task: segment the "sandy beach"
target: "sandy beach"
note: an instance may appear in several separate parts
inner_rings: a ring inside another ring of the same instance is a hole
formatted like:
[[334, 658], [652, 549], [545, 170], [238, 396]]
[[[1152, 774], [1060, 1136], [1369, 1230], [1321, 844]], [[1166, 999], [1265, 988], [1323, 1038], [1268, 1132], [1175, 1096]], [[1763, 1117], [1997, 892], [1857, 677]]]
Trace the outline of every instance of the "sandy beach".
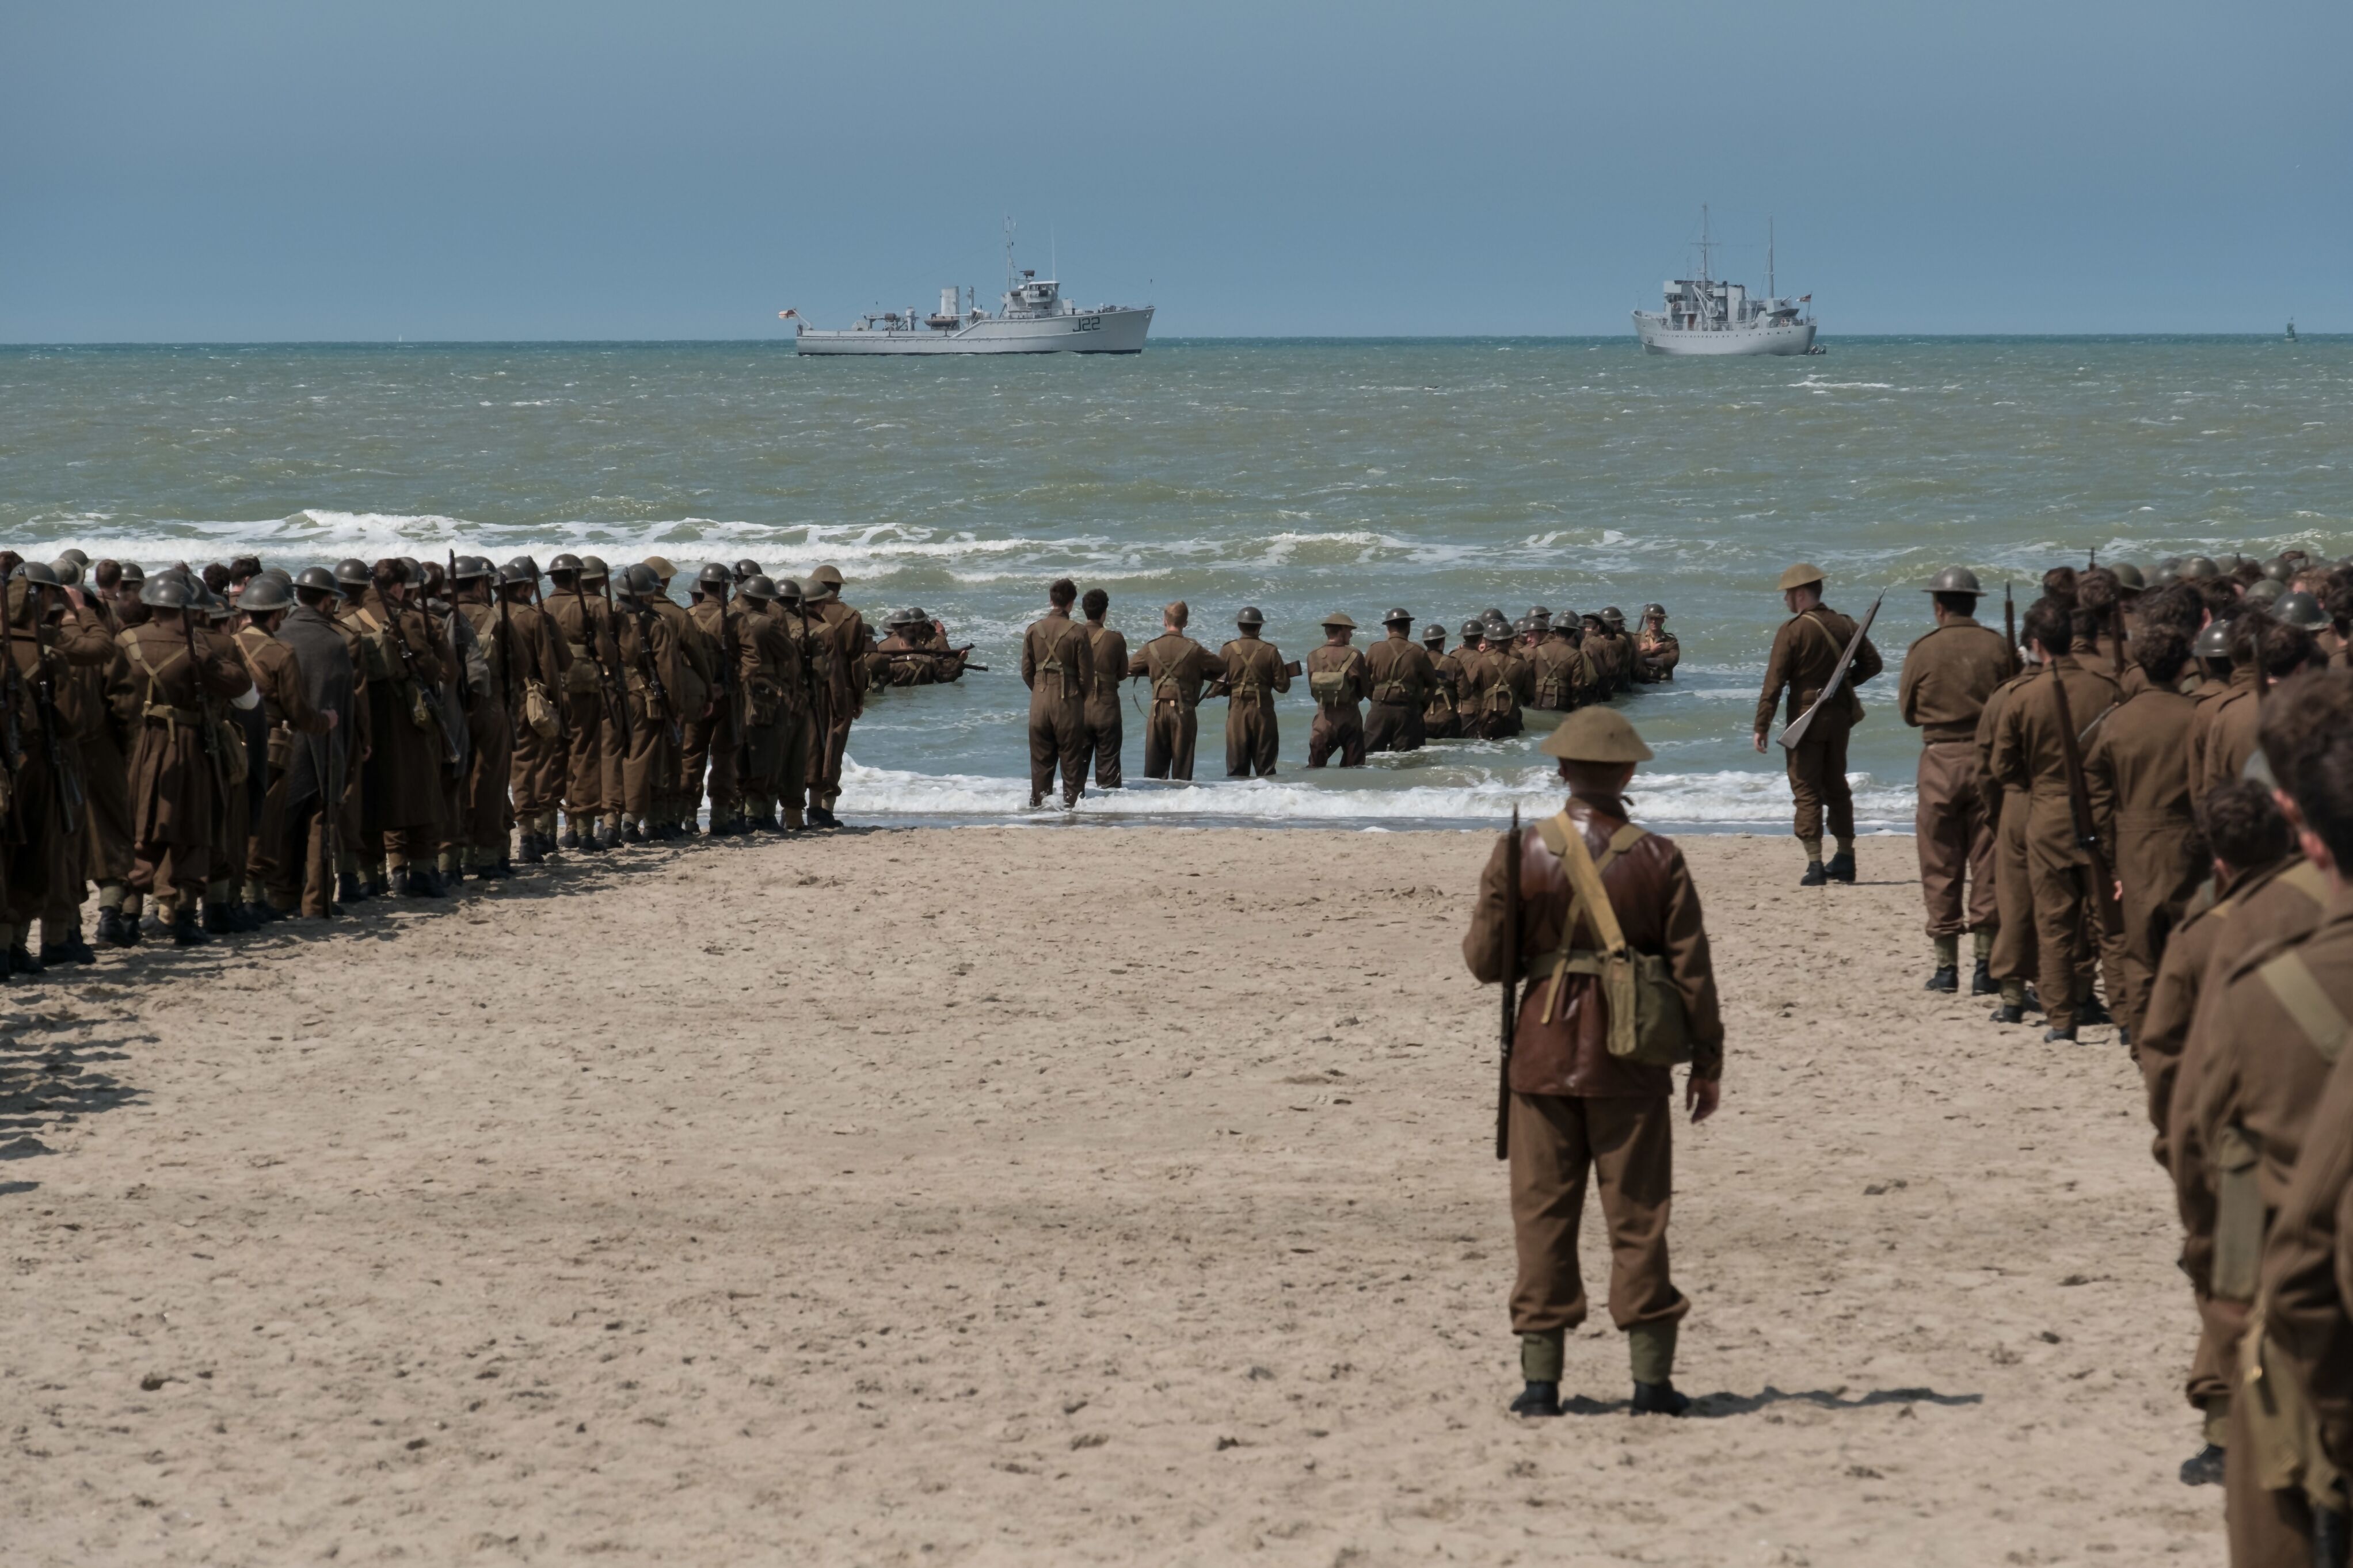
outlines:
[[1630, 1418], [1623, 1344], [1603, 1319], [1570, 1339], [1566, 1419], [1516, 1423], [1504, 1171], [1492, 1158], [1495, 1008], [1457, 952], [1483, 835], [1085, 829], [889, 830], [579, 862], [451, 909], [403, 909], [186, 954], [153, 947], [0, 996], [0, 1223], [8, 1237], [0, 1504], [12, 1563], [2121, 1563], [2220, 1556], [2221, 1495], [2174, 1479], [2197, 1430], [2179, 1392], [2194, 1326], [2133, 1069], [2107, 1028], [2068, 1048], [1987, 1024], [1984, 1001], [1929, 995], [1910, 840], [1865, 839], [1862, 887], [1800, 891], [1788, 839], [1685, 839], [1709, 912], [1731, 1034], [1723, 1114], [1679, 1135], [1675, 1273], [1695, 1303], [1677, 1371], [1695, 1419]]

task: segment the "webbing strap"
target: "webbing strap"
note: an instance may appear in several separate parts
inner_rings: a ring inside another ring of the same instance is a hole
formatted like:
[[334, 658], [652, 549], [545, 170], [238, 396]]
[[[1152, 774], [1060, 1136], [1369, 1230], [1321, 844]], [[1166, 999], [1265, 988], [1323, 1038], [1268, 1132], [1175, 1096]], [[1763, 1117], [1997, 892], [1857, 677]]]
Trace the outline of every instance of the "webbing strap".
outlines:
[[2263, 981], [2324, 1061], [2334, 1063], [2341, 1053], [2348, 1032], [2353, 1032], [2353, 1024], [2325, 991], [2300, 953], [2291, 951], [2274, 958], [2257, 970]]
[[2282, 873], [2277, 879], [2308, 897], [2315, 903], [2326, 903], [2327, 896], [2327, 882], [2320, 869], [2310, 861], [2301, 859]]
[[1539, 825], [1540, 837], [1560, 858], [1571, 888], [1571, 901], [1565, 919], [1561, 947], [1546, 966], [1555, 981], [1540, 1022], [1550, 1023], [1556, 1015], [1568, 973], [1599, 973], [1593, 963], [1579, 964], [1572, 942], [1581, 911], [1590, 922], [1605, 953], [1622, 953], [1627, 944], [1600, 874], [1647, 834], [1640, 826], [1626, 823], [1611, 837], [1599, 863], [1589, 853], [1581, 830], [1566, 808]]

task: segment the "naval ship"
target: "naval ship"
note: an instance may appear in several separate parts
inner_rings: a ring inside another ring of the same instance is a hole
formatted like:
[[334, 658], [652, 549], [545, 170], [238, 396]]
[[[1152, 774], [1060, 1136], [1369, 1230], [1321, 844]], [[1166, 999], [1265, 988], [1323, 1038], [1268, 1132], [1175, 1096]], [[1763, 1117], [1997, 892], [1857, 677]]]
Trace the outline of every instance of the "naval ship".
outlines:
[[943, 287], [935, 312], [919, 317], [915, 309], [869, 313], [848, 330], [812, 330], [794, 309], [780, 312], [780, 319], [794, 320], [797, 354], [984, 354], [1068, 353], [1131, 354], [1142, 352], [1155, 308], [1106, 305], [1082, 310], [1062, 298], [1056, 279], [1038, 279], [1034, 269], [1014, 269], [1009, 220], [1007, 244], [1008, 286], [996, 314], [978, 308], [969, 290]]
[[1704, 205], [1698, 277], [1665, 282], [1662, 310], [1632, 312], [1638, 337], [1648, 353], [1677, 355], [1799, 355], [1824, 352], [1814, 344], [1816, 322], [1802, 308], [1812, 300], [1810, 293], [1793, 300], [1777, 296], [1774, 280], [1773, 241], [1768, 219], [1767, 287], [1763, 297], [1752, 296], [1746, 286], [1710, 277], [1710, 253], [1715, 243], [1708, 237], [1707, 210]]

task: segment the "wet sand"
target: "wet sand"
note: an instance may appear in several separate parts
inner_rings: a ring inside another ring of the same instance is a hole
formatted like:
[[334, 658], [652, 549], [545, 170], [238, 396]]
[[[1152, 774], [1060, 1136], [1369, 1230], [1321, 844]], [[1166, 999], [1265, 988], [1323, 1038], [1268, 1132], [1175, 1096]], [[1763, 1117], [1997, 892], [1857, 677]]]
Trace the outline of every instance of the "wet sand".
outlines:
[[[1676, 1275], [1695, 1303], [1677, 1372], [1699, 1418], [1630, 1418], [1622, 1340], [1602, 1321], [1570, 1338], [1566, 1419], [1516, 1423], [1504, 1173], [1492, 1158], [1494, 994], [1468, 981], [1456, 945], [1486, 838], [1460, 834], [969, 829], [882, 832], [576, 865], [442, 911], [371, 913], [315, 934], [109, 957], [85, 978], [0, 992], [0, 1223], [8, 1239], [0, 1517], [11, 1563], [2116, 1563], [2221, 1555], [2220, 1493], [2174, 1480], [2196, 1431], [2179, 1392], [2194, 1327], [2132, 1068], [2106, 1028], [2067, 1048], [1986, 1023], [1986, 1001], [1929, 996], [1909, 839], [1865, 840], [1862, 887], [1800, 891], [1788, 839], [1686, 839], [1711, 918], [1731, 1032], [1725, 1110], [1679, 1137]], [[1584, 1254], [1597, 1296], [1606, 1258], [1589, 1219]]]

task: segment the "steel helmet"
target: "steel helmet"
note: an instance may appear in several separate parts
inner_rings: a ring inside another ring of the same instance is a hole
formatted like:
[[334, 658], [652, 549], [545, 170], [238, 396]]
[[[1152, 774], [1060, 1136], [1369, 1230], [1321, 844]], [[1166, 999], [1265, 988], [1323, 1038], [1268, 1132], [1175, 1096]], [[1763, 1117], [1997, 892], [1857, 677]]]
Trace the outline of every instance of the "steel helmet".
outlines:
[[1446, 639], [1446, 630], [1441, 623], [1433, 622], [1427, 625], [1423, 631], [1421, 639], [1425, 644], [1435, 647], [1442, 647]]
[[2193, 644], [2193, 656], [2201, 660], [2227, 664], [2233, 662], [2231, 648], [2230, 623], [2224, 619], [2210, 622], [2197, 636]]
[[2199, 555], [2187, 558], [2179, 568], [2180, 577], [2194, 582], [2212, 581], [2221, 575], [2221, 569], [2216, 561], [2209, 557]]
[[190, 583], [185, 577], [175, 574], [160, 574], [142, 584], [139, 597], [142, 604], [152, 608], [185, 609], [190, 605], [192, 595]]
[[578, 571], [586, 581], [596, 581], [608, 580], [610, 574], [607, 563], [598, 556], [589, 555], [579, 558]]
[[1264, 616], [1255, 606], [1245, 606], [1236, 616], [1236, 626], [1252, 627], [1262, 626], [1264, 623]]
[[1956, 565], [1942, 569], [1931, 579], [1924, 591], [1932, 594], [1964, 594], [1982, 597], [1984, 591], [1977, 575], [1968, 568]]
[[1461, 624], [1460, 635], [1466, 642], [1482, 639], [1485, 634], [1484, 622], [1474, 618], [1466, 620]]
[[713, 562], [702, 566], [696, 578], [697, 585], [707, 593], [715, 589], [723, 591], [734, 584], [733, 574], [726, 565]]
[[1402, 624], [1409, 626], [1415, 618], [1409, 610], [1402, 608], [1391, 608], [1383, 617], [1382, 625], [1387, 626]]
[[736, 562], [733, 568], [734, 575], [739, 583], [748, 582], [751, 578], [763, 575], [762, 570], [756, 562], [746, 559]]
[[305, 569], [296, 580], [296, 586], [303, 590], [324, 592], [339, 592], [339, 585], [332, 571], [322, 566], [314, 565]]
[[292, 603], [292, 597], [286, 584], [275, 576], [265, 574], [249, 579], [239, 598], [237, 607], [250, 615], [265, 615], [290, 607]]
[[2246, 587], [2242, 596], [2247, 602], [2259, 607], [2267, 609], [2277, 603], [2285, 594], [2284, 585], [2278, 580], [2266, 577], [2258, 580]]
[[804, 601], [804, 591], [799, 581], [795, 578], [774, 579], [776, 598], [780, 602], [792, 605], [798, 605]]
[[756, 603], [771, 603], [778, 597], [776, 585], [765, 575], [755, 573], [743, 579], [739, 588], [740, 596]]
[[2330, 619], [2317, 599], [2308, 592], [2296, 591], [2282, 595], [2273, 606], [2272, 615], [2283, 624], [2298, 627], [2308, 632], [2316, 632], [2330, 626]]
[[548, 570], [551, 575], [555, 574], [578, 574], [583, 568], [582, 559], [575, 553], [560, 553], [552, 559]]
[[2116, 563], [2111, 569], [2122, 591], [2127, 595], [2145, 592], [2148, 585], [2147, 581], [2140, 568], [2132, 562]]

